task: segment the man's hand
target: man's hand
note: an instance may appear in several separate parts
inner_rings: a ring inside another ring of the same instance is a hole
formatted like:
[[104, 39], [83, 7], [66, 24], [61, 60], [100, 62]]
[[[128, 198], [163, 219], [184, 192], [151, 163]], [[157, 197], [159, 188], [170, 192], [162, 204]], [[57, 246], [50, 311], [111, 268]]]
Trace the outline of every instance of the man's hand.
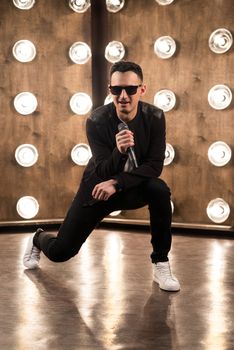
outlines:
[[116, 134], [116, 144], [119, 151], [119, 152], [124, 154], [127, 153], [128, 148], [134, 146], [134, 141], [133, 132], [129, 130], [125, 129]]
[[100, 183], [95, 186], [92, 192], [92, 195], [94, 199], [99, 200], [103, 200], [105, 201], [109, 199], [111, 195], [113, 195], [116, 191], [115, 187], [113, 185], [118, 182], [117, 181], [113, 179], [111, 179]]

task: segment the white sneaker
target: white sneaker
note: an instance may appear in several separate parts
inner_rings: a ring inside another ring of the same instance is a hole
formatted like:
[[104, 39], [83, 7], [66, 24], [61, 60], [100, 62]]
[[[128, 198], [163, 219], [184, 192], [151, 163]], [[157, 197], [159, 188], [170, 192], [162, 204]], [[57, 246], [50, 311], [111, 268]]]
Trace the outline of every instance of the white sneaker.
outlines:
[[34, 269], [38, 268], [39, 264], [41, 250], [37, 248], [37, 247], [33, 245], [33, 238], [35, 233], [44, 231], [43, 230], [39, 228], [36, 232], [29, 237], [26, 248], [25, 253], [23, 257], [23, 263], [26, 268], [30, 269]]
[[179, 282], [176, 277], [172, 275], [170, 267], [168, 260], [167, 262], [162, 262], [154, 263], [153, 266], [153, 280], [157, 283], [158, 283], [160, 288], [167, 291], [178, 291], [180, 290], [180, 286]]

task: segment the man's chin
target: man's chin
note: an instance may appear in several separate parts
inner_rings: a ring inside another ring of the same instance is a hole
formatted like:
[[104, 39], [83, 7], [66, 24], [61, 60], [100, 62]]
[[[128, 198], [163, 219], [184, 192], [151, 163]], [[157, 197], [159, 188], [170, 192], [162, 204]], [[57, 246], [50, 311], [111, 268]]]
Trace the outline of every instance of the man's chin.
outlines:
[[127, 114], [129, 114], [129, 110], [128, 110], [125, 108], [121, 108], [119, 109], [120, 113]]
[[119, 110], [123, 113], [129, 113], [129, 109], [127, 105], [127, 104], [123, 105], [119, 105]]

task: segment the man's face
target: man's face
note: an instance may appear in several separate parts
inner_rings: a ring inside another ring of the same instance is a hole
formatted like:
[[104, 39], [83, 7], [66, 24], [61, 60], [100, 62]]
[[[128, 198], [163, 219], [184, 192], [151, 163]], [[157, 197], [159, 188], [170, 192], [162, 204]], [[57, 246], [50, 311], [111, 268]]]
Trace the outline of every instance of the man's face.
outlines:
[[117, 115], [124, 121], [128, 121], [134, 118], [137, 112], [138, 103], [141, 96], [145, 93], [146, 87], [142, 83], [139, 77], [133, 71], [123, 72], [114, 72], [111, 77], [110, 85], [113, 87], [124, 87], [133, 86], [137, 87], [135, 94], [128, 94], [125, 89], [120, 90], [118, 94], [113, 94], [110, 90], [113, 100], [113, 102], [116, 108]]

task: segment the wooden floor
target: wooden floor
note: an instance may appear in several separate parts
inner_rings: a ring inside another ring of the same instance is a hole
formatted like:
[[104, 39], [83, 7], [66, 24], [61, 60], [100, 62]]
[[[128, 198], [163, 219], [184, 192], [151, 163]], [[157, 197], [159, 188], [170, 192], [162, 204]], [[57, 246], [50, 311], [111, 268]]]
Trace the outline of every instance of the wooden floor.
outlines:
[[140, 232], [116, 231], [109, 228], [96, 229], [82, 248], [79, 255], [65, 263], [56, 264], [49, 261], [43, 256], [41, 260], [41, 268], [34, 271], [24, 270], [22, 263], [24, 248], [29, 233], [0, 233], [1, 258], [0, 273], [1, 280], [0, 295], [0, 350], [7, 350], [127, 350], [150, 349], [161, 350], [234, 350], [234, 240], [230, 238], [217, 238], [182, 235], [177, 234], [173, 236], [173, 244], [170, 260], [175, 274], [181, 282], [182, 290], [176, 293], [165, 292], [159, 289], [157, 284], [152, 281], [152, 268], [149, 256], [151, 250], [148, 233]]

